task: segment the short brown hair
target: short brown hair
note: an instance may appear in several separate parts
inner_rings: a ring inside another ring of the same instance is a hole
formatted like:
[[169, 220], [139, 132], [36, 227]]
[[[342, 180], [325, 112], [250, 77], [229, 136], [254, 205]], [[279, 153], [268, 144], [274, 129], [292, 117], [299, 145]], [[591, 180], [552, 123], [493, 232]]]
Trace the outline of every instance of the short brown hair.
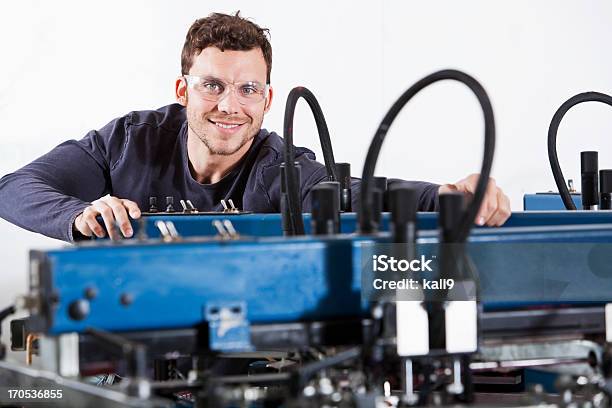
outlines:
[[212, 13], [207, 17], [196, 20], [188, 31], [181, 55], [181, 67], [183, 75], [187, 75], [193, 63], [193, 57], [209, 46], [215, 47], [221, 50], [246, 51], [257, 48], [261, 48], [267, 67], [267, 83], [270, 83], [272, 60], [272, 49], [268, 38], [270, 34], [268, 28], [262, 28], [241, 16], [239, 10], [234, 16], [220, 13]]

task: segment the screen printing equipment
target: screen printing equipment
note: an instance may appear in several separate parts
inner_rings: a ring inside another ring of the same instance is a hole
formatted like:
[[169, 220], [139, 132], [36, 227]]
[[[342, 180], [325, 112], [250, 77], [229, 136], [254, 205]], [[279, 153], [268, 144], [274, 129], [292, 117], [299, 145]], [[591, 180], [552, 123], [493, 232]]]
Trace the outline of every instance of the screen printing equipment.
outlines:
[[[492, 108], [485, 91], [475, 79], [458, 71], [446, 70], [427, 76], [406, 91], [383, 120], [370, 147], [363, 170], [359, 213], [338, 211], [351, 200], [342, 170], [335, 173], [338, 181], [314, 187], [312, 194], [312, 214], [295, 213], [295, 167], [284, 168], [286, 201], [283, 214], [202, 213], [175, 214], [149, 213], [136, 223], [135, 238], [122, 240], [95, 240], [62, 249], [30, 252], [29, 291], [13, 306], [0, 313], [2, 320], [18, 310], [29, 312], [27, 318], [11, 320], [11, 347], [23, 362], [0, 359], [0, 383], [14, 389], [61, 390], [61, 398], [44, 398], [43, 406], [144, 407], [382, 407], [423, 405], [610, 406], [612, 317], [609, 305], [612, 292], [612, 212], [515, 212], [502, 228], [471, 228], [482, 199], [492, 164], [495, 138]], [[385, 193], [379, 189], [373, 173], [386, 132], [401, 108], [420, 90], [439, 80], [460, 80], [476, 94], [485, 117], [485, 148], [480, 180], [470, 203], [459, 193], [440, 195], [438, 214], [417, 213], [417, 194], [401, 182], [393, 183], [386, 192], [388, 212], [382, 212]], [[527, 381], [528, 371], [543, 385], [518, 391]], [[290, 150], [284, 163], [295, 162]]]
[[571, 179], [566, 183], [559, 162], [557, 152], [557, 135], [559, 126], [566, 113], [573, 107], [579, 104], [587, 102], [599, 102], [612, 106], [612, 97], [606, 94], [595, 92], [584, 92], [571, 97], [558, 108], [551, 121], [549, 128], [547, 141], [549, 161], [558, 192], [548, 192], [524, 195], [524, 209], [531, 211], [564, 210], [575, 210], [579, 208], [586, 211], [599, 210], [612, 210], [612, 169], [605, 169], [599, 170], [598, 151], [584, 151], [580, 153], [581, 167], [581, 193], [577, 192]]

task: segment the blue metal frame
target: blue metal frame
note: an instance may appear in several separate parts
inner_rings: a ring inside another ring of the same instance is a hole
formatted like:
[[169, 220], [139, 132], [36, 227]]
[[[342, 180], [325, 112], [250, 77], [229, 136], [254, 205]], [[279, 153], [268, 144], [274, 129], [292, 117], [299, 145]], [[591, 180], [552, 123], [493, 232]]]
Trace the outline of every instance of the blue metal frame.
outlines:
[[[552, 192], [548, 193], [525, 194], [523, 198], [523, 207], [525, 211], [555, 211], [566, 210], [565, 206], [559, 194]], [[581, 196], [578, 192], [571, 195], [576, 208], [582, 208], [582, 203]]]
[[[361, 297], [361, 259], [364, 246], [388, 241], [388, 233], [375, 236], [340, 235], [331, 237], [269, 237], [247, 238], [237, 241], [221, 241], [210, 238], [199, 238], [176, 243], [162, 243], [159, 239], [142, 242], [131, 240], [120, 243], [103, 242], [51, 251], [33, 251], [31, 257], [46, 297], [46, 304], [56, 301], [46, 317], [46, 331], [50, 333], [81, 331], [89, 326], [107, 330], [159, 329], [189, 327], [205, 319], [207, 306], [221, 302], [244, 302], [248, 313], [247, 320], [253, 323], [304, 321], [360, 316], [368, 312], [368, 302]], [[605, 273], [594, 273], [588, 257], [599, 244], [612, 242], [612, 225], [593, 225], [514, 227], [474, 230], [470, 240], [478, 245], [491, 245], [488, 251], [474, 251], [473, 257], [482, 277], [482, 297], [485, 308], [520, 307], [543, 299], [544, 303], [575, 302], [608, 302], [612, 297], [612, 279]], [[83, 321], [74, 321], [67, 315], [70, 302], [84, 298], [87, 287], [96, 288], [97, 296], [90, 301], [90, 313]], [[420, 232], [419, 243], [424, 246], [437, 243], [437, 230]], [[133, 300], [127, 307], [120, 303], [121, 294], [129, 294]], [[551, 298], [550, 288], [556, 285], [557, 291], [558, 298]], [[518, 245], [532, 243], [523, 255]], [[558, 243], [552, 252], [542, 244]], [[518, 257], [525, 257], [523, 264], [517, 261]], [[523, 213], [515, 222], [529, 215]]]
[[[181, 236], [188, 237], [215, 236], [217, 232], [211, 223], [215, 220], [229, 219], [240, 234], [244, 236], [269, 237], [282, 237], [281, 214], [263, 214], [221, 215], [170, 215], [146, 216], [144, 223], [147, 237], [154, 238], [159, 238], [160, 234], [155, 225], [155, 221], [172, 221], [176, 227]], [[528, 211], [524, 212], [514, 212], [504, 225], [503, 228], [530, 226], [576, 225], [612, 223], [612, 211], [544, 211], [533, 212]], [[433, 230], [438, 228], [438, 213], [417, 213], [418, 230]], [[341, 213], [341, 233], [352, 233], [357, 232], [357, 213]], [[380, 231], [389, 231], [389, 213], [383, 213]], [[303, 215], [306, 234], [311, 234], [311, 215], [307, 213]], [[134, 229], [138, 232], [139, 224], [134, 221]]]

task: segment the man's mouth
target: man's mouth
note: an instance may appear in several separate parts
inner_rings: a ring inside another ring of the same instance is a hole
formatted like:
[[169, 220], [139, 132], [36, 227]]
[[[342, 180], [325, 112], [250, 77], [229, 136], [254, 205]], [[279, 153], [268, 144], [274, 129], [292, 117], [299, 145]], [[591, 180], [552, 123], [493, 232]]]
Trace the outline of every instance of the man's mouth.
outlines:
[[209, 121], [218, 127], [224, 129], [234, 129], [244, 124], [245, 123], [228, 122], [216, 121], [209, 119]]

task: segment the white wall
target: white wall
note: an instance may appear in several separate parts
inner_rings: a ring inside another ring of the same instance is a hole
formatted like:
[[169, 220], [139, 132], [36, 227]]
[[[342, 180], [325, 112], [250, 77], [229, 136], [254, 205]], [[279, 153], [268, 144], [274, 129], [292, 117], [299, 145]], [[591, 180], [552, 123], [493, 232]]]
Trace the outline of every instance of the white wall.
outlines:
[[[475, 76], [487, 89], [494, 105], [497, 125], [497, 148], [493, 175], [510, 196], [515, 209], [521, 210], [522, 193], [555, 188], [546, 154], [546, 134], [551, 117], [560, 104], [575, 93], [590, 90], [612, 93], [612, 55], [608, 49], [612, 31], [612, 3], [605, 1], [514, 0], [412, 1], [363, 2], [313, 0], [306, 2], [225, 1], [221, 8], [203, 1], [110, 1], [101, 2], [27, 1], [0, 3], [0, 125], [0, 174], [8, 173], [42, 154], [65, 139], [82, 137], [86, 133], [131, 110], [155, 108], [173, 102], [173, 82], [180, 69], [180, 52], [186, 31], [193, 21], [214, 11], [238, 11], [271, 30], [274, 59], [272, 78], [277, 98], [264, 126], [281, 132], [285, 99], [292, 86], [307, 85], [318, 98], [327, 117], [337, 161], [351, 161], [355, 174], [360, 174], [369, 141], [384, 113], [405, 88], [425, 75], [442, 68], [458, 68]], [[388, 136], [376, 173], [405, 178], [450, 182], [478, 170], [483, 129], [477, 101], [463, 85], [440, 83], [422, 93], [401, 113]], [[612, 167], [611, 151], [612, 111], [604, 105], [588, 104], [571, 110], [559, 131], [559, 156], [567, 178], [579, 178], [579, 150], [600, 150], [600, 167]], [[61, 243], [19, 230], [0, 219], [0, 253], [1, 265], [0, 308], [8, 304], [16, 294], [26, 289], [27, 249], [55, 247]], [[305, 102], [300, 104], [296, 115], [295, 141], [320, 153], [316, 129]]]

